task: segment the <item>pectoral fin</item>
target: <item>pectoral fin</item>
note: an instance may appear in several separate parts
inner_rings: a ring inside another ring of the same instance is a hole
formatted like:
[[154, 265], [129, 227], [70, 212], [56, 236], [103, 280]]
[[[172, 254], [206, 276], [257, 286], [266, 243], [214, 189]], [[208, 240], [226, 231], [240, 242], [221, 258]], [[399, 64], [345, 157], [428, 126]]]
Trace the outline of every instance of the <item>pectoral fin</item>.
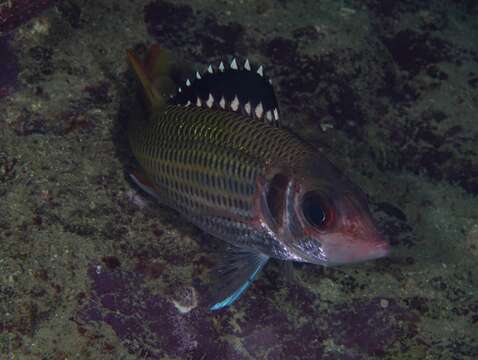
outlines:
[[263, 254], [240, 248], [228, 245], [227, 249], [218, 266], [215, 270], [216, 283], [211, 292], [211, 297], [210, 301], [211, 305], [210, 310], [214, 311], [230, 305], [240, 297], [251, 284], [267, 262], [269, 257]]

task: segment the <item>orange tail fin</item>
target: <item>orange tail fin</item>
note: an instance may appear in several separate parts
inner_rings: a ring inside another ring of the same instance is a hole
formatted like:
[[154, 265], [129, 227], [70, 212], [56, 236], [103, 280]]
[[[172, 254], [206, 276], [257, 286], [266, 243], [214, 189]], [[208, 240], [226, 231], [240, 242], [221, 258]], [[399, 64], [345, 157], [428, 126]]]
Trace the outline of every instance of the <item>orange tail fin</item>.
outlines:
[[[148, 69], [146, 66], [131, 49], [127, 49], [127, 54], [128, 60], [135, 74], [142, 85], [144, 91], [151, 108], [155, 110], [160, 110], [166, 103], [164, 98], [158, 90], [156, 86], [161, 84], [157, 82], [153, 83], [153, 79], [154, 81], [152, 70]], [[159, 57], [158, 60], [162, 60]], [[159, 65], [161, 63], [156, 63]]]

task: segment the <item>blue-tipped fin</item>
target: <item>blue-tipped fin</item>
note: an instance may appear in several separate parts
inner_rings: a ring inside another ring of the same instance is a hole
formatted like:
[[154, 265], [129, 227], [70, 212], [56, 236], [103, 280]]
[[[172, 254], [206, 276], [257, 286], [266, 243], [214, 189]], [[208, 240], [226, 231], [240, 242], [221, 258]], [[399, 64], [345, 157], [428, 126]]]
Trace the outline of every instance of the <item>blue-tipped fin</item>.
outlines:
[[213, 311], [229, 306], [239, 298], [247, 289], [267, 262], [269, 257], [263, 254], [240, 248], [228, 245], [223, 257], [215, 270], [216, 283], [211, 291], [210, 305], [210, 310]]

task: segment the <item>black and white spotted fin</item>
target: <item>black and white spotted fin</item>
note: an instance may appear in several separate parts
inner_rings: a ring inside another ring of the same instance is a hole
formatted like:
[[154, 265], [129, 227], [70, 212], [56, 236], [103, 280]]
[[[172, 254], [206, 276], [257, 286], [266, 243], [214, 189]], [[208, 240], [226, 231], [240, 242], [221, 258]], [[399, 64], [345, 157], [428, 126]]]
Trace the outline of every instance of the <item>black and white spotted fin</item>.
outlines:
[[280, 126], [280, 117], [278, 105], [271, 80], [265, 75], [263, 65], [257, 66], [247, 59], [243, 60], [235, 58], [229, 61], [222, 61], [215, 66], [212, 64], [207, 66], [204, 72], [195, 72], [180, 84], [175, 95], [170, 99], [170, 103], [187, 106], [191, 105], [237, 112], [253, 119], [262, 120], [274, 126]]

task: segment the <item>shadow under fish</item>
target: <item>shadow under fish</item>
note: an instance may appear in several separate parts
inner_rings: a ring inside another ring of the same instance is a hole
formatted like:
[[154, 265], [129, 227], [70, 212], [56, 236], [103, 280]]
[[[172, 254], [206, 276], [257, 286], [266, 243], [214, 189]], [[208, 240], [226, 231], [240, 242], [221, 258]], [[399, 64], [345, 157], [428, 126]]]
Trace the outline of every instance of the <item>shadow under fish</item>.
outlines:
[[151, 47], [144, 63], [129, 49], [128, 59], [142, 86], [149, 109], [147, 118], [132, 118], [128, 127], [128, 135], [133, 153], [142, 169], [130, 177], [146, 192], [163, 204], [174, 209], [204, 231], [224, 241], [227, 248], [214, 272], [218, 278], [211, 290], [210, 309], [217, 310], [232, 304], [247, 289], [270, 258], [329, 266], [375, 259], [387, 255], [389, 247], [377, 230], [370, 213], [365, 194], [312, 146], [287, 129], [281, 122], [281, 116], [273, 87], [262, 66], [257, 66], [248, 60], [220, 62], [218, 66], [209, 65], [203, 72], [196, 72], [178, 85], [173, 76], [182, 71], [182, 64], [174, 59], [171, 53], [155, 44]]

